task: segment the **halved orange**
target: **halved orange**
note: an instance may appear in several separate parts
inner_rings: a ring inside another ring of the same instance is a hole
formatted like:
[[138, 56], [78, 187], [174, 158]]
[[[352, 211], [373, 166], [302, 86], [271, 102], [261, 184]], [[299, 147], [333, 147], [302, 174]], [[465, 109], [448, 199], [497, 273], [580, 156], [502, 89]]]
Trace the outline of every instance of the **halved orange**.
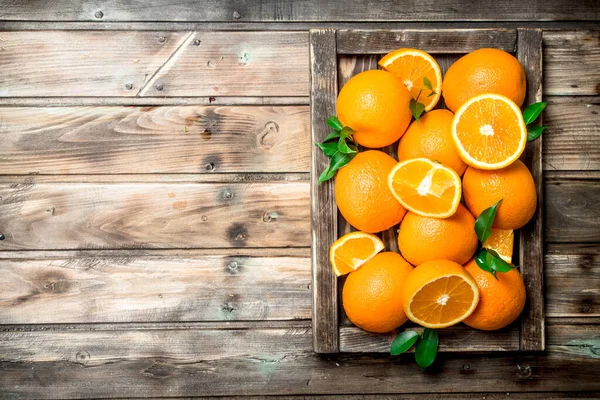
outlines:
[[514, 231], [512, 230], [492, 229], [492, 233], [490, 237], [483, 243], [483, 247], [488, 249], [495, 250], [500, 256], [503, 260], [509, 263], [512, 263], [512, 258], [514, 242]]
[[459, 175], [452, 169], [434, 161], [424, 158], [416, 158], [400, 162], [388, 173], [388, 185], [392, 193], [402, 206], [416, 214], [427, 217], [444, 218], [452, 216], [457, 210], [461, 197], [461, 181]]
[[[398, 77], [411, 93], [414, 100], [419, 96], [418, 101], [425, 105], [425, 111], [431, 110], [437, 103], [440, 97], [442, 86], [442, 75], [440, 67], [433, 57], [427, 53], [420, 50], [409, 48], [400, 48], [389, 53], [380, 60], [378, 64], [385, 70], [393, 74]], [[432, 88], [435, 94], [431, 95], [431, 90], [425, 87], [423, 78], [427, 78], [431, 83]]]
[[368, 233], [358, 231], [347, 234], [341, 237], [332, 244], [330, 248], [330, 261], [336, 276], [340, 276], [356, 270], [384, 249], [384, 243], [375, 235]]
[[527, 139], [527, 130], [520, 108], [506, 96], [488, 93], [472, 97], [457, 110], [452, 125], [452, 137], [459, 154], [465, 163], [476, 168], [490, 170], [503, 168], [514, 162], [524, 151]]
[[479, 301], [479, 290], [473, 277], [460, 265], [454, 262], [446, 260], [432, 260], [417, 266], [407, 277], [402, 295], [405, 313], [410, 320], [424, 327], [435, 329], [448, 327], [457, 324], [469, 316], [475, 309]]

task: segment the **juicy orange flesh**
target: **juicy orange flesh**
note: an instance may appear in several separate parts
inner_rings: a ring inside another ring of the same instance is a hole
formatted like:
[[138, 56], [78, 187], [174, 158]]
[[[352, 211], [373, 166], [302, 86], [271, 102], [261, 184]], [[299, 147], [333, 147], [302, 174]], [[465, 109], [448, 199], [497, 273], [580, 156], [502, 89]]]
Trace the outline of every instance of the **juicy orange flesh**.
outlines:
[[420, 320], [432, 324], [442, 324], [451, 322], [463, 316], [471, 307], [474, 299], [474, 295], [472, 287], [460, 277], [455, 276], [441, 278], [431, 282], [422, 287], [415, 295], [411, 301], [410, 308], [413, 315]]
[[343, 273], [347, 273], [355, 270], [356, 267], [367, 261], [369, 257], [373, 256], [376, 252], [375, 243], [370, 238], [362, 237], [350, 239], [335, 250], [334, 259], [334, 264], [337, 268], [338, 272]]
[[513, 230], [492, 229], [492, 233], [490, 237], [483, 243], [483, 247], [495, 250], [497, 253], [508, 261], [512, 258], [514, 242], [514, 234]]
[[456, 129], [458, 138], [467, 153], [474, 159], [488, 163], [498, 163], [504, 161], [506, 157], [518, 152], [521, 135], [521, 128], [518, 117], [513, 109], [503, 101], [492, 99], [482, 99], [468, 106], [461, 116]]
[[431, 83], [434, 90], [438, 84], [435, 70], [427, 60], [421, 57], [412, 55], [405, 55], [397, 58], [390, 64], [385, 66], [385, 69], [398, 77], [411, 93], [413, 99], [416, 99], [422, 87], [423, 91], [419, 97], [419, 101], [426, 106], [434, 100], [434, 96], [427, 98], [431, 91], [427, 88], [423, 88], [423, 78], [427, 77]]
[[[402, 168], [396, 172], [393, 179], [392, 186], [395, 193], [408, 205], [423, 212], [440, 214], [446, 212], [451, 209], [457, 188], [451, 174], [443, 169], [432, 167], [429, 163], [415, 161], [407, 164]], [[427, 194], [423, 195], [418, 192], [420, 187], [422, 190], [427, 189]], [[429, 186], [429, 179], [431, 182]]]

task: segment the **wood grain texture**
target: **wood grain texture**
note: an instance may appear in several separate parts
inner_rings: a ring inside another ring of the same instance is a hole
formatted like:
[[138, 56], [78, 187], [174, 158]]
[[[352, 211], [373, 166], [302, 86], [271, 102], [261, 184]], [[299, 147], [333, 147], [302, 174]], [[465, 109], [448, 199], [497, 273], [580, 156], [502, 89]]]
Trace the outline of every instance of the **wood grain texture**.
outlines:
[[273, 107], [247, 106], [236, 107], [220, 106], [166, 106], [162, 107], [100, 107], [32, 108], [10, 107], [0, 108], [0, 170], [5, 174], [118, 174], [252, 172], [309, 172], [309, 108], [305, 106]]
[[248, 2], [237, 2], [230, 0], [215, 0], [205, 1], [202, 7], [192, 0], [164, 0], [148, 3], [141, 0], [130, 1], [118, 0], [109, 0], [99, 3], [88, 0], [62, 0], [51, 2], [47, 0], [39, 1], [34, 5], [27, 2], [22, 5], [8, 0], [2, 0], [0, 4], [0, 18], [8, 20], [61, 21], [95, 21], [100, 22], [123, 21], [165, 21], [232, 22], [329, 21], [479, 21], [582, 20], [593, 21], [600, 20], [600, 14], [593, 0], [589, 1], [569, 2], [565, 0], [548, 0], [543, 3], [531, 3], [514, 0], [488, 0], [477, 3], [466, 3], [447, 0], [442, 1], [424, 0], [415, 8], [413, 2], [406, 0], [394, 0], [382, 2], [374, 0], [363, 0], [350, 3], [324, 2], [313, 0], [290, 3], [282, 0], [274, 1], [263, 0]]
[[216, 321], [309, 319], [311, 315], [310, 286], [310, 263], [307, 257], [266, 257], [226, 256], [182, 257], [165, 256], [145, 257], [120, 255], [91, 257], [83, 252], [80, 256], [58, 259], [21, 259], [3, 260], [0, 266], [0, 324], [33, 324], [131, 322]]
[[[318, 183], [319, 176], [329, 165], [329, 159], [315, 146], [311, 146], [311, 220], [313, 295], [313, 348], [316, 353], [335, 353], [339, 351], [337, 285], [337, 278], [329, 264], [329, 247], [337, 237], [337, 211], [333, 180]], [[335, 114], [335, 105], [338, 89], [335, 30], [330, 29], [310, 30], [311, 102], [311, 142], [321, 142], [331, 132], [325, 122], [328, 117]]]
[[116, 32], [98, 32], [48, 31], [43, 33], [37, 32], [3, 32], [1, 45], [3, 49], [0, 67], [3, 71], [3, 80], [0, 90], [0, 97], [91, 96], [143, 96], [211, 97], [244, 96], [305, 96], [308, 92], [307, 32]]
[[141, 91], [139, 96], [299, 96], [306, 95], [309, 90], [308, 61], [308, 37], [306, 32], [194, 32], [162, 68], [158, 71]]
[[[535, 184], [537, 196], [537, 207], [531, 220], [519, 230], [520, 241], [519, 246], [519, 261], [520, 271], [526, 287], [526, 301], [525, 308], [521, 315], [520, 338], [520, 351], [543, 351], [545, 347], [545, 335], [543, 265], [544, 242], [543, 229], [543, 202], [542, 143], [543, 137], [528, 143], [521, 159], [529, 169], [533, 177]], [[525, 70], [527, 81], [527, 92], [524, 104], [533, 104], [542, 100], [542, 31], [538, 29], [519, 29], [517, 57]], [[541, 117], [537, 122], [541, 124]]]
[[265, 247], [302, 247], [310, 245], [309, 226], [309, 182], [204, 184], [200, 183], [164, 184], [159, 183], [135, 184], [38, 184], [29, 177], [13, 183], [0, 185], [0, 226], [6, 239], [0, 242], [0, 250], [114, 248], [206, 248]]
[[600, 78], [598, 74], [600, 67], [600, 30], [595, 30], [565, 31], [545, 31], [543, 35], [544, 53], [544, 95], [600, 95]]
[[545, 229], [544, 236], [546, 241], [552, 243], [600, 243], [600, 221], [598, 217], [600, 213], [600, 180], [559, 180], [546, 180], [544, 185]]
[[543, 166], [545, 171], [558, 170], [600, 170], [600, 104], [584, 101], [564, 103], [561, 98], [552, 97], [543, 113], [544, 123], [549, 128], [543, 132]]
[[[453, 327], [441, 330], [439, 334], [440, 340], [439, 348], [440, 352], [467, 353], [477, 352], [481, 353], [503, 351], [519, 351], [519, 327], [514, 325], [500, 331], [488, 332], [475, 330], [463, 325], [458, 325]], [[356, 327], [340, 327], [340, 351], [352, 353], [384, 353], [389, 354], [392, 341], [396, 336], [396, 332], [385, 334], [375, 334], [366, 332]], [[423, 328], [417, 327], [408, 329], [422, 331]]]
[[19, 32], [2, 32], [0, 36], [0, 68], [2, 75], [0, 82], [0, 97], [90, 96], [119, 96], [134, 97], [141, 88], [148, 83], [149, 79], [184, 41], [189, 32], [102, 32], [90, 31], [82, 32], [60, 31], [32, 32], [23, 31]]
[[546, 254], [544, 259], [545, 271], [544, 270], [546, 310], [547, 315], [553, 317], [591, 317], [600, 316], [600, 254], [596, 248], [588, 249], [562, 249], [560, 253]]
[[282, 395], [339, 394], [352, 395], [378, 393], [423, 393], [487, 393], [492, 389], [505, 396], [507, 392], [600, 391], [600, 371], [598, 367], [598, 331], [594, 325], [548, 325], [548, 353], [539, 356], [505, 354], [471, 355], [460, 356], [442, 353], [434, 366], [424, 373], [414, 363], [413, 355], [408, 354], [400, 357], [353, 355], [331, 355], [323, 358], [312, 353], [312, 330], [306, 326], [264, 329], [177, 329], [127, 330], [126, 326], [117, 331], [42, 330], [44, 325], [34, 330], [0, 328], [0, 391], [8, 398], [70, 398], [93, 397], [185, 396]]
[[517, 34], [515, 30], [501, 29], [440, 29], [418, 30], [407, 29], [399, 30], [358, 30], [342, 30], [337, 30], [338, 45], [337, 50], [338, 54], [384, 54], [400, 47], [416, 48], [431, 53], [459, 53], [463, 54], [484, 47], [495, 47], [510, 52], [515, 51]]

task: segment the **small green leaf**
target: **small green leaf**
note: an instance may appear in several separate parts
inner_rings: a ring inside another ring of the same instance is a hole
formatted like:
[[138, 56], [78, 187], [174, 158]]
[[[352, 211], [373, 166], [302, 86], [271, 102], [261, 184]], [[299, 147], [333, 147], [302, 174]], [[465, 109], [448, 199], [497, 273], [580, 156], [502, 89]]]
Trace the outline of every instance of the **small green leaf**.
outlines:
[[434, 361], [436, 357], [438, 348], [438, 344], [439, 340], [437, 331], [433, 329], [425, 328], [425, 329], [421, 337], [417, 343], [415, 351], [415, 358], [416, 362], [420, 367], [424, 369], [430, 366]]
[[515, 267], [504, 261], [498, 253], [494, 250], [490, 249], [486, 249], [488, 254], [486, 257], [486, 260], [494, 271], [499, 272], [508, 272]]
[[321, 183], [332, 178], [338, 170], [344, 166], [353, 159], [356, 153], [345, 154], [338, 151], [331, 158], [330, 165], [327, 170], [323, 172], [319, 178], [319, 183]]
[[343, 128], [340, 132], [340, 137], [346, 139], [344, 138], [348, 138], [352, 136], [354, 132], [350, 127], [343, 127]]
[[188, 132], [187, 126], [184, 126], [184, 132]]
[[327, 120], [326, 122], [327, 124], [328, 125], [335, 130], [340, 131], [342, 130], [343, 126], [342, 124], [336, 116], [330, 116]]
[[423, 86], [429, 89], [429, 90], [433, 91], [432, 84], [430, 80], [426, 77], [423, 77]]
[[340, 136], [340, 132], [336, 131], [334, 131], [324, 138], [323, 143], [329, 141], [329, 140], [338, 139]]
[[492, 206], [484, 210], [476, 220], [474, 229], [478, 238], [482, 243], [486, 241], [491, 235], [492, 231], [492, 227], [497, 210], [497, 208], [502, 200], [502, 199], [496, 203]]
[[331, 142], [327, 143], [315, 143], [323, 152], [326, 156], [331, 157], [338, 151], [338, 144], [335, 142]]
[[351, 148], [350, 148], [346, 141], [346, 139], [342, 137], [341, 136], [337, 144], [337, 150], [340, 152], [346, 154], [355, 153], [358, 151]]
[[547, 126], [528, 125], [527, 128], [528, 133], [527, 137], [527, 141], [532, 141], [538, 138], [547, 127]]
[[391, 345], [390, 353], [393, 357], [399, 355], [410, 349], [417, 341], [421, 337], [418, 333], [414, 331], [409, 330], [401, 333], [396, 336]]
[[523, 113], [523, 117], [526, 125], [528, 125], [536, 120], [538, 117], [542, 112], [546, 106], [548, 104], [545, 102], [540, 102], [532, 104], [525, 109]]
[[491, 266], [487, 259], [488, 254], [489, 254], [486, 249], [481, 249], [480, 251], [475, 258], [476, 263], [479, 267], [481, 269], [485, 271], [491, 273], [497, 280], [496, 272]]
[[427, 97], [431, 97], [437, 94], [437, 93], [432, 91]]
[[418, 122], [425, 109], [425, 106], [421, 103], [411, 98], [409, 106], [411, 112], [413, 116], [416, 120]]

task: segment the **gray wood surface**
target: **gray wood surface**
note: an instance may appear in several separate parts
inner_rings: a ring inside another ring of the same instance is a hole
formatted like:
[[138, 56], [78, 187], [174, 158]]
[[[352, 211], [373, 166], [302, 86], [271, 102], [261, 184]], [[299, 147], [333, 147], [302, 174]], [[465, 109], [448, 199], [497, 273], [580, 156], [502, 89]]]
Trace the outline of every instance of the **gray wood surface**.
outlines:
[[304, 247], [310, 245], [309, 226], [309, 182], [241, 183], [222, 184], [186, 183], [92, 184], [45, 183], [37, 184], [33, 178], [22, 178], [12, 184], [0, 184], [0, 224], [5, 240], [0, 241], [0, 250], [112, 248], [220, 248], [243, 247]]
[[72, 107], [64, 108], [10, 107], [0, 108], [0, 138], [3, 142], [0, 152], [0, 170], [5, 174], [116, 174], [191, 173], [195, 174], [245, 172], [309, 172], [309, 108], [305, 106], [274, 107], [268, 106], [166, 106], [162, 107]]
[[198, 3], [191, 0], [162, 0], [149, 3], [139, 0], [110, 0], [99, 3], [89, 0], [68, 0], [27, 2], [23, 3], [1, 0], [0, 5], [0, 18], [9, 20], [84, 21], [108, 22], [113, 21], [203, 21], [241, 22], [254, 21], [268, 22], [289, 21], [487, 21], [578, 20], [600, 21], [600, 13], [593, 0], [572, 2], [565, 0], [547, 0], [543, 3], [532, 3], [515, 0], [488, 0], [476, 3], [466, 2], [423, 0], [416, 7], [414, 2], [406, 0], [393, 0], [382, 2], [375, 0], [363, 0], [347, 3], [332, 1], [307, 0], [293, 3], [281, 0], [272, 1], [262, 0], [247, 2], [238, 2], [231, 0], [207, 0], [199, 7]]
[[[337, 290], [337, 279], [329, 263], [329, 247], [337, 237], [337, 212], [333, 179], [319, 184], [318, 179], [320, 175], [329, 165], [329, 159], [315, 146], [311, 144], [311, 220], [313, 295], [313, 309], [312, 324], [314, 332], [313, 343], [314, 351], [318, 353], [335, 353], [339, 351]], [[335, 31], [330, 29], [311, 30], [309, 38], [311, 83], [311, 142], [321, 142], [332, 130], [324, 123], [328, 117], [335, 114], [335, 106], [338, 90]]]

